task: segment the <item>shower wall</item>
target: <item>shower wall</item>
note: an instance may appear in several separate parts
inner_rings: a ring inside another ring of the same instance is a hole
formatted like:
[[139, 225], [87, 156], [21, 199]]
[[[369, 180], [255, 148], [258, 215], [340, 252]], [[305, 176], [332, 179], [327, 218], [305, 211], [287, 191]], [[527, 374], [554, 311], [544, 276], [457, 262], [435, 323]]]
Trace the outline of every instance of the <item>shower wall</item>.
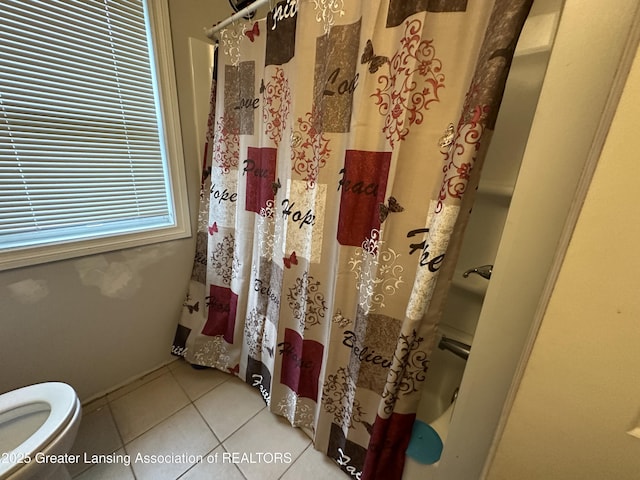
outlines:
[[494, 134], [488, 151], [469, 222], [466, 230], [454, 276], [441, 323], [442, 332], [471, 344], [489, 282], [475, 273], [463, 278], [463, 272], [475, 267], [494, 263], [507, 215], [542, 85], [562, 5], [562, 0], [536, 0], [525, 25], [515, 52]]

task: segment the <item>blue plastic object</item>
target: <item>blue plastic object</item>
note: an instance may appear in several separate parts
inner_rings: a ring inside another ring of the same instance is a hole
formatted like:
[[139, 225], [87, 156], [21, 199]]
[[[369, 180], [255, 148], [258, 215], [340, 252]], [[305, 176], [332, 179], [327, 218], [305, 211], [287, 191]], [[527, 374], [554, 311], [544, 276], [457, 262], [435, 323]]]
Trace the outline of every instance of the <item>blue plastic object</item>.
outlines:
[[421, 464], [433, 464], [439, 460], [443, 449], [443, 443], [437, 432], [429, 425], [417, 419], [414, 423], [411, 438], [407, 449], [406, 454]]

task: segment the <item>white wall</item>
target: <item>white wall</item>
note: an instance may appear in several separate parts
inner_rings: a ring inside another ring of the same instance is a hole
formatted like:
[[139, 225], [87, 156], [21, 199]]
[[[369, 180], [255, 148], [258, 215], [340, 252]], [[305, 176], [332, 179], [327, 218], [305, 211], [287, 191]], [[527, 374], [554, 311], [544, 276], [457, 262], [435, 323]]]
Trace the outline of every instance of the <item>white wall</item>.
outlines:
[[597, 479], [636, 480], [640, 474], [640, 439], [626, 434], [640, 422], [640, 293], [640, 256], [637, 251], [640, 240], [640, 215], [636, 183], [640, 176], [640, 164], [635, 140], [640, 108], [640, 54], [636, 54], [635, 60], [571, 240], [493, 463], [487, 479]]
[[[32, 383], [55, 380], [68, 382], [76, 389], [82, 401], [91, 398], [171, 360], [169, 352], [190, 275], [194, 248], [193, 238], [145, 247], [0, 272], [0, 393]], [[226, 0], [171, 0], [170, 7], [180, 108], [192, 219], [197, 210], [200, 169], [191, 88], [191, 68], [189, 62], [188, 37], [204, 39], [202, 29], [229, 15], [230, 9]], [[207, 96], [201, 100], [208, 103]]]

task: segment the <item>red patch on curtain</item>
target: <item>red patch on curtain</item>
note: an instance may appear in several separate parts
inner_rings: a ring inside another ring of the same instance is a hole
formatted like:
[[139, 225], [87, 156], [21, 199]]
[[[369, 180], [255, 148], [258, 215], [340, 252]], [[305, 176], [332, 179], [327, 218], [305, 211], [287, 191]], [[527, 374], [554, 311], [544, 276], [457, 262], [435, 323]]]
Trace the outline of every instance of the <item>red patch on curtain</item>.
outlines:
[[379, 204], [384, 202], [391, 159], [391, 152], [370, 152], [354, 150], [347, 150], [345, 157], [345, 164], [339, 184], [341, 196], [337, 238], [340, 245], [361, 246], [364, 240], [370, 237], [372, 229], [380, 229]]
[[403, 414], [393, 413], [387, 420], [377, 416], [374, 424], [362, 474], [361, 480], [401, 478], [404, 466], [406, 449], [409, 443], [416, 414]]
[[268, 201], [273, 201], [274, 197], [273, 184], [276, 178], [276, 167], [277, 149], [268, 147], [262, 148], [248, 147], [248, 154], [247, 158], [243, 163], [243, 171], [242, 175], [246, 178], [246, 210], [260, 214], [261, 209], [266, 208]]
[[210, 285], [210, 292], [207, 298], [209, 308], [207, 321], [205, 324], [201, 333], [208, 336], [213, 336], [222, 335], [225, 341], [231, 344], [233, 343], [238, 296], [229, 288]]
[[312, 399], [313, 401], [317, 401], [318, 397], [318, 383], [323, 353], [323, 345], [317, 341], [311, 340], [304, 340], [296, 331], [286, 328], [284, 342], [278, 343], [279, 352], [282, 356], [282, 364], [280, 382], [288, 386], [300, 396]]

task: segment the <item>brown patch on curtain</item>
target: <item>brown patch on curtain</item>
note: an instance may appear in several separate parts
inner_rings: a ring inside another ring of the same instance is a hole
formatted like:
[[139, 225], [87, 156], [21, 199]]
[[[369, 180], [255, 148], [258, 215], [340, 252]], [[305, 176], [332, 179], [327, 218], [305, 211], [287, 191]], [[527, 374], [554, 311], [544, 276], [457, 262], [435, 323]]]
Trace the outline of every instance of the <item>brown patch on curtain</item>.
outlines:
[[254, 135], [254, 110], [252, 101], [256, 98], [255, 89], [255, 62], [252, 61], [240, 62], [237, 67], [229, 65], [225, 66], [224, 109], [229, 115], [234, 125], [238, 125], [239, 129], [238, 134], [245, 135]]
[[321, 105], [323, 131], [333, 133], [345, 133], [349, 131], [352, 111], [353, 97], [358, 78], [356, 73], [358, 58], [358, 51], [361, 25], [361, 21], [348, 25], [334, 25], [329, 34], [318, 38], [316, 42], [316, 60], [314, 80], [314, 101], [316, 105]]
[[266, 49], [265, 66], [270, 65], [282, 65], [288, 62], [293, 58], [295, 51], [295, 42], [297, 19], [297, 14], [286, 18], [279, 18], [274, 21], [273, 14], [278, 8], [282, 9], [288, 2], [282, 1], [277, 4], [273, 11], [269, 12], [267, 16], [267, 34]]
[[389, 8], [387, 17], [386, 28], [393, 27], [400, 25], [405, 19], [414, 14], [420, 12], [462, 12], [466, 11], [468, 0], [390, 0]]
[[[475, 120], [482, 123], [490, 130], [494, 129], [507, 78], [519, 36], [532, 4], [532, 0], [525, 0], [521, 2], [514, 2], [510, 0], [497, 0], [491, 15], [467, 98], [465, 111], [462, 116], [465, 124]], [[478, 118], [479, 110], [483, 112], [482, 116]]]

